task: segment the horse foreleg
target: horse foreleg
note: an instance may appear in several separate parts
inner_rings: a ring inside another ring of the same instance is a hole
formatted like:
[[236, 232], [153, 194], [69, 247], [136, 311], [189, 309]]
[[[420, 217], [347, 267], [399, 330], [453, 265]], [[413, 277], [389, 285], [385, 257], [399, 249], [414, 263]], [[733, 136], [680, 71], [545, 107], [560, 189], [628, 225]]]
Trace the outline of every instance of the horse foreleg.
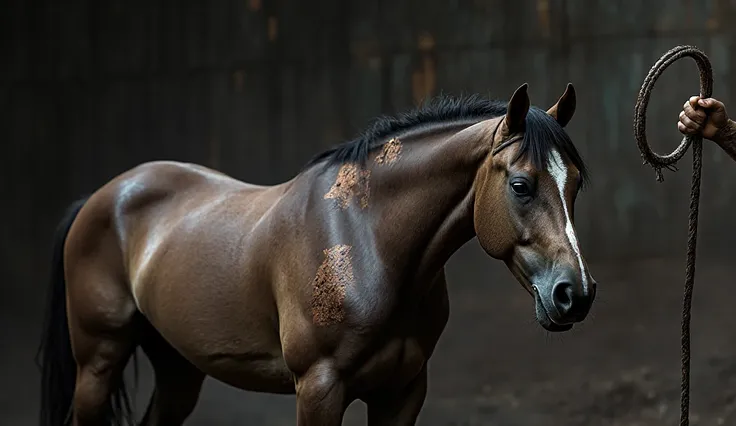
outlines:
[[368, 426], [414, 426], [425, 400], [427, 389], [427, 371], [426, 364], [419, 374], [409, 385], [397, 391], [391, 392], [383, 392], [370, 398], [366, 399], [368, 415]]
[[297, 426], [341, 426], [346, 407], [345, 385], [333, 367], [329, 362], [324, 361], [313, 365], [306, 373], [297, 378], [296, 392], [297, 400]]

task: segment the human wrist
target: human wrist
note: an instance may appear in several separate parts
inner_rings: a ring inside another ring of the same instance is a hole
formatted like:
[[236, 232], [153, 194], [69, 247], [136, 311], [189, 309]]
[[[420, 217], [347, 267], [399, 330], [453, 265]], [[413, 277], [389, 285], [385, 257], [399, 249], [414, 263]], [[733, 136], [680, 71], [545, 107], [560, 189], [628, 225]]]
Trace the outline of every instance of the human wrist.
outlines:
[[736, 122], [728, 118], [727, 124], [718, 130], [713, 137], [713, 141], [720, 145], [733, 145], [736, 141]]

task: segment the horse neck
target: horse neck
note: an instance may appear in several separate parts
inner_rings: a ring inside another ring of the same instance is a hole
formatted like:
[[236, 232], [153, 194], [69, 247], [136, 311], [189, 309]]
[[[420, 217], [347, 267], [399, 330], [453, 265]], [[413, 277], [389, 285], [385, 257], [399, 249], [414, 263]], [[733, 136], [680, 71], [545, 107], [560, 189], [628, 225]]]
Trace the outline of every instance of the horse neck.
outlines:
[[479, 168], [490, 150], [490, 135], [486, 129], [490, 126], [465, 124], [428, 134], [399, 138], [400, 152], [397, 156], [397, 142], [387, 144], [372, 162], [371, 183], [371, 211], [375, 213], [376, 232], [384, 253], [390, 254], [397, 267], [416, 272], [420, 275], [426, 274], [430, 277], [444, 266], [449, 257], [464, 244], [475, 236], [473, 221], [474, 194], [473, 185]]

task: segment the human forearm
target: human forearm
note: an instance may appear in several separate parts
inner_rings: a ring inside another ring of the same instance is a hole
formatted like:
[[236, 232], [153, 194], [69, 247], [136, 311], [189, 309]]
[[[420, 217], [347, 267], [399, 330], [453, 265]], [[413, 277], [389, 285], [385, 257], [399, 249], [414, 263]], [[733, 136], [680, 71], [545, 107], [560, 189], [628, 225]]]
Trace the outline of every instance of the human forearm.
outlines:
[[736, 122], [729, 119], [727, 125], [718, 130], [718, 132], [714, 135], [713, 140], [715, 142], [734, 160], [736, 161]]

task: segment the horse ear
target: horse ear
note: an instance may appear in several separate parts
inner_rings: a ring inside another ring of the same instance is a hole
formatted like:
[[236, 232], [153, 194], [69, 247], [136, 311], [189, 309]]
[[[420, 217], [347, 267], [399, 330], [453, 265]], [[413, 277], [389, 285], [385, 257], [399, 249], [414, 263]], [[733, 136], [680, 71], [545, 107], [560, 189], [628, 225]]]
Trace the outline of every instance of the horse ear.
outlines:
[[526, 116], [530, 107], [530, 102], [527, 92], [528, 84], [525, 83], [516, 89], [508, 104], [505, 120], [506, 129], [509, 134], [518, 132], [524, 130]]
[[573, 117], [576, 107], [576, 95], [575, 90], [572, 84], [568, 83], [565, 91], [556, 104], [550, 108], [547, 112], [550, 116], [554, 117], [561, 127], [565, 127]]

